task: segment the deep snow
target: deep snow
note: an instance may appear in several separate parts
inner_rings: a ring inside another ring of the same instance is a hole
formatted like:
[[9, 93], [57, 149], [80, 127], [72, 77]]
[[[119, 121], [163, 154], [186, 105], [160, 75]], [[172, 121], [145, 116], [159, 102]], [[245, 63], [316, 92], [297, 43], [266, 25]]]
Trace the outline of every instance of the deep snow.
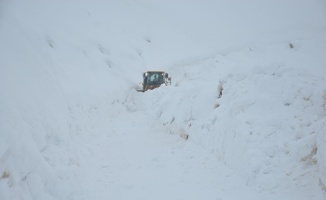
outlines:
[[[326, 59], [324, 55], [326, 51], [326, 4], [323, 0], [251, 1], [153, 1], [145, 0], [97, 1], [1, 0], [0, 7], [0, 199], [214, 199], [326, 199]], [[165, 69], [172, 77], [172, 85], [143, 93], [135, 92], [144, 70]]]

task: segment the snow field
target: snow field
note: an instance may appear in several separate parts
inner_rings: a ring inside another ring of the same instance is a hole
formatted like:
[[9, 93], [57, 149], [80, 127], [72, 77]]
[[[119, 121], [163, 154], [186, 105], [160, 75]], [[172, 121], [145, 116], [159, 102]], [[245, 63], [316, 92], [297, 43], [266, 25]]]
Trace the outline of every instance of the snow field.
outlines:
[[[10, 1], [2, 0], [0, 6], [0, 85], [0, 199], [208, 199], [325, 199], [326, 168], [325, 107], [325, 22], [324, 1], [257, 1], [241, 2], [211, 1], [200, 2], [192, 1], [168, 2], [135, 1], [129, 0], [116, 2], [84, 1], [57, 2], [36, 0], [25, 2], [17, 0]], [[134, 90], [141, 79], [141, 72], [151, 69], [165, 69], [172, 77], [172, 85], [144, 93], [138, 93]], [[219, 86], [223, 88], [221, 97]]]

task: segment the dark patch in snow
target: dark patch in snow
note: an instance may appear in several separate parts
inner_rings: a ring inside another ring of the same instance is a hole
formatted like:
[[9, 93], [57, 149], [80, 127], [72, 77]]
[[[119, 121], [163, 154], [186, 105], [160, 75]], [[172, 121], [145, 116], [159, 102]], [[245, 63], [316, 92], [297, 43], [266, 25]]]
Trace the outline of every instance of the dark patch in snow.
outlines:
[[9, 171], [5, 170], [1, 176], [0, 180], [3, 179], [9, 178], [10, 176], [10, 175]]
[[110, 51], [102, 46], [100, 45], [98, 45], [98, 48], [101, 53], [106, 55], [110, 55]]
[[52, 48], [54, 48], [55, 44], [54, 46], [54, 41], [52, 40], [53, 39], [48, 36], [47, 39], [47, 44]]

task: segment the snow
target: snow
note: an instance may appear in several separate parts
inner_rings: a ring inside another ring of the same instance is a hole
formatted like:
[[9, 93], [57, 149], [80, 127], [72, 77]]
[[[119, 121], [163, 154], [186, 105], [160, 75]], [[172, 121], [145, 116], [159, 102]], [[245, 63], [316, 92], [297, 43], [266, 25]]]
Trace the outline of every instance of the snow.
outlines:
[[[0, 0], [0, 194], [0, 199], [48, 200], [61, 199], [228, 199], [311, 199], [326, 200], [326, 83], [326, 41], [325, 2], [320, 0], [232, 1], [160, 1], [138, 0], [108, 1], [95, 0], [90, 1]], [[142, 93], [135, 90], [142, 79], [142, 72], [147, 70], [165, 70], [172, 78], [172, 84]]]

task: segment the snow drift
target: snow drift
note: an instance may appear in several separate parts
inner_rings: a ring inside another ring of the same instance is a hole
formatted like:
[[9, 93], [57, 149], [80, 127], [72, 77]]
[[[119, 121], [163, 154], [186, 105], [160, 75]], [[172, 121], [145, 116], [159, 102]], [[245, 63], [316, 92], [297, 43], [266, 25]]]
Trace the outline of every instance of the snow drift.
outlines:
[[[127, 170], [132, 163], [111, 152], [129, 153], [120, 151], [117, 141], [136, 153], [139, 148], [144, 155], [147, 152], [132, 140], [124, 143], [124, 132], [134, 128], [143, 142], [148, 137], [159, 139], [165, 134], [177, 139], [177, 144], [170, 142], [149, 146], [154, 149], [158, 146], [163, 149], [181, 147], [182, 151], [192, 148], [191, 153], [177, 153], [179, 157], [211, 157], [210, 166], [216, 170], [199, 167], [200, 170], [214, 172], [214, 178], [221, 166], [226, 167], [227, 173], [221, 173], [219, 180], [230, 180], [228, 193], [223, 198], [240, 198], [232, 195], [232, 183], [238, 186], [266, 191], [264, 199], [324, 199], [326, 182], [326, 49], [325, 1], [256, 1], [257, 0], [228, 2], [227, 1], [0, 1], [0, 199], [91, 199], [96, 192], [86, 188], [103, 188], [103, 195], [96, 199], [113, 198], [130, 199], [128, 196], [121, 197], [107, 188], [106, 184], [123, 191], [131, 186], [122, 187], [118, 183], [111, 183], [102, 173], [105, 168], [101, 160], [127, 162], [120, 165]], [[135, 90], [144, 70], [163, 69], [172, 75], [173, 86], [138, 94]], [[196, 198], [191, 191], [198, 191], [198, 198], [217, 199], [214, 192], [220, 185], [190, 185], [191, 188], [182, 192], [174, 190], [174, 198], [187, 193], [188, 198]], [[137, 198], [142, 199], [151, 189], [151, 178], [144, 178], [145, 193], [139, 190]], [[155, 173], [155, 168], [145, 167], [148, 164], [141, 154], [132, 161], [143, 160], [143, 173]], [[161, 159], [170, 166], [181, 161], [177, 160]], [[106, 171], [111, 180], [118, 180], [114, 173]], [[239, 186], [233, 180], [242, 180], [245, 186]], [[204, 177], [192, 176], [199, 182]], [[178, 177], [176, 169], [170, 177]], [[176, 182], [174, 188], [186, 183]], [[241, 179], [231, 179], [233, 173]], [[104, 150], [103, 157], [95, 154]], [[165, 155], [157, 149], [152, 152]], [[113, 149], [105, 151], [106, 145]]]

